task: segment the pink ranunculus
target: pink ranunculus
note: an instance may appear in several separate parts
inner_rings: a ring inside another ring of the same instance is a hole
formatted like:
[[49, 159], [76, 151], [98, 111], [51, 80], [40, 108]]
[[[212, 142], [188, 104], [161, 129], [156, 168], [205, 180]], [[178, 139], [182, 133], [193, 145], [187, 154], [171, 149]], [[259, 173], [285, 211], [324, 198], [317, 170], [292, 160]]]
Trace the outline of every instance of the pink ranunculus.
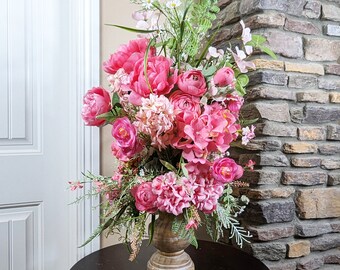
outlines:
[[234, 80], [234, 72], [232, 68], [228, 67], [224, 67], [224, 68], [219, 69], [216, 73], [213, 78], [215, 85], [220, 87], [224, 87], [232, 84]]
[[170, 101], [174, 108], [174, 111], [176, 115], [182, 112], [191, 112], [198, 117], [201, 113], [200, 103], [200, 99], [199, 98], [183, 92], [179, 90], [176, 90], [170, 97]]
[[86, 126], [100, 126], [105, 123], [105, 119], [97, 119], [96, 117], [101, 114], [105, 113], [111, 110], [111, 101], [109, 93], [104, 89], [100, 87], [94, 87], [86, 93], [83, 99], [83, 105], [81, 114]]
[[131, 193], [132, 195], [135, 199], [135, 204], [136, 208], [140, 211], [145, 211], [150, 213], [154, 213], [157, 209], [157, 207], [155, 206], [157, 198], [157, 195], [153, 193], [152, 188], [152, 183], [150, 182], [144, 182], [139, 185], [135, 186], [131, 189]]
[[239, 165], [232, 159], [228, 158], [220, 158], [222, 159], [215, 160], [212, 166], [212, 174], [216, 181], [223, 183], [228, 183], [238, 179], [243, 175], [243, 168]]
[[[133, 71], [135, 63], [140, 59], [143, 59], [149, 42], [149, 40], [145, 38], [140, 38], [138, 39], [132, 40], [127, 44], [120, 47], [117, 52], [111, 55], [109, 59], [103, 63], [103, 70], [107, 73], [111, 74], [115, 74], [120, 68], [123, 68], [125, 72], [129, 74]], [[155, 48], [151, 46], [149, 53], [150, 57], [155, 55]]]
[[130, 121], [127, 117], [118, 118], [113, 124], [112, 129], [112, 135], [116, 141], [113, 141], [111, 148], [112, 148], [112, 152], [119, 160], [123, 161], [127, 161], [142, 150], [143, 146], [140, 140], [137, 136], [137, 132], [136, 128]]
[[178, 84], [179, 89], [188, 94], [199, 97], [203, 95], [207, 90], [206, 83], [205, 79], [201, 71], [197, 70], [189, 70], [179, 75], [177, 84]]
[[148, 83], [146, 80], [144, 72], [144, 59], [140, 59], [140, 60], [136, 62], [133, 73], [131, 77], [131, 83], [130, 87], [132, 92], [129, 97], [130, 102], [135, 105], [141, 105], [142, 102], [141, 97], [148, 98], [151, 92], [159, 96], [168, 94], [172, 90], [174, 86], [177, 81], [177, 70], [171, 67], [172, 63], [171, 59], [167, 58], [163, 56], [148, 57], [147, 68], [147, 73]]

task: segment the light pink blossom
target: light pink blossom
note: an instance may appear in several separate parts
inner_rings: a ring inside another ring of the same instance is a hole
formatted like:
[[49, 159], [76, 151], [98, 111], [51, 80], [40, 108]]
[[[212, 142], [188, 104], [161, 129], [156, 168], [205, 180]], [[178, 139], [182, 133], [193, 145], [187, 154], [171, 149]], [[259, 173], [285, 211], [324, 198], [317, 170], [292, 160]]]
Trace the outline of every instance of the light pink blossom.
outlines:
[[244, 128], [242, 128], [242, 143], [243, 145], [247, 145], [251, 139], [253, 139], [255, 136], [254, 129], [255, 131], [255, 126], [251, 125], [251, 128], [248, 127], [250, 126], [248, 126]]
[[253, 47], [249, 45], [246, 45], [248, 42], [252, 40], [252, 37], [250, 28], [246, 27], [242, 19], [240, 22], [240, 23], [242, 27], [243, 31], [242, 32], [242, 39], [245, 49], [245, 50], [248, 55], [252, 54], [253, 50]]
[[85, 186], [79, 181], [68, 181], [68, 183], [70, 186], [70, 190], [73, 191], [77, 189], [81, 189]]
[[231, 51], [231, 52], [236, 63], [241, 73], [247, 73], [249, 68], [250, 69], [255, 70], [256, 68], [255, 64], [253, 62], [249, 61], [245, 61], [243, 60], [247, 57], [245, 53], [236, 46], [235, 48], [236, 50], [236, 55], [235, 53]]
[[198, 228], [198, 224], [199, 224], [197, 220], [192, 218], [188, 221], [188, 222], [185, 227], [186, 230], [192, 229], [196, 229]]

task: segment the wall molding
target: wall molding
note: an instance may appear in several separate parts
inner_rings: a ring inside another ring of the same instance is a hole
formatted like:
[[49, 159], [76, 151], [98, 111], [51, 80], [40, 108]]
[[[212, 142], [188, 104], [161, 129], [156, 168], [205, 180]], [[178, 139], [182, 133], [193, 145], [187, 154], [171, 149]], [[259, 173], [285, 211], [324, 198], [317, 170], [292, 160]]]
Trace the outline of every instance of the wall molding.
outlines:
[[[82, 179], [82, 172], [90, 171], [95, 174], [99, 174], [99, 128], [85, 127], [80, 115], [82, 104], [82, 98], [85, 92], [94, 86], [98, 86], [100, 81], [100, 0], [93, 0], [87, 1], [75, 0], [69, 2], [69, 10], [70, 30], [69, 34], [70, 46], [69, 56], [70, 83], [69, 87], [70, 91], [70, 130], [70, 147], [75, 148], [71, 151], [70, 164], [70, 175], [75, 179]], [[89, 238], [99, 224], [99, 198], [85, 199], [79, 203], [71, 205], [69, 212], [70, 222], [70, 235], [69, 239], [70, 251], [70, 266], [83, 257], [92, 252], [100, 249], [100, 239], [97, 238], [83, 248], [77, 248]], [[84, 189], [78, 191], [77, 195], [70, 192], [70, 202], [74, 201], [76, 197], [83, 196], [91, 189], [91, 185], [86, 184]]]

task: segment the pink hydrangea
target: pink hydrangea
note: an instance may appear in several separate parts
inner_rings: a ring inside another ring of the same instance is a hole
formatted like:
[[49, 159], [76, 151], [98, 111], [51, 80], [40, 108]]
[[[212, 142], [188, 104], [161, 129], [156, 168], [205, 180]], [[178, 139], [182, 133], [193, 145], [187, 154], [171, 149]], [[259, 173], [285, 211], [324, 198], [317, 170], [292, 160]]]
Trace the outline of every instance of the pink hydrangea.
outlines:
[[161, 211], [169, 213], [176, 215], [183, 213], [183, 209], [188, 208], [192, 200], [191, 193], [191, 185], [187, 178], [184, 177], [178, 178], [174, 172], [169, 172], [163, 175], [160, 175], [153, 179], [152, 184], [152, 189], [153, 193], [157, 195], [157, 199], [156, 204], [157, 208]]
[[[144, 55], [148, 46], [149, 40], [144, 38], [132, 40], [127, 44], [121, 46], [118, 51], [111, 55], [109, 59], [103, 63], [103, 70], [107, 73], [111, 74], [115, 74], [118, 70], [122, 68], [126, 73], [130, 74], [133, 70], [136, 62], [141, 59], [144, 59]], [[150, 57], [155, 55], [156, 51], [154, 47], [151, 47], [149, 53]]]
[[101, 87], [94, 87], [86, 93], [83, 99], [83, 105], [81, 114], [86, 126], [100, 126], [105, 123], [105, 119], [97, 119], [96, 117], [101, 114], [105, 113], [111, 110], [111, 99], [109, 94], [106, 90]]
[[[130, 87], [132, 92], [129, 97], [130, 102], [135, 105], [141, 105], [141, 98], [148, 98], [151, 92], [157, 95], [165, 95], [169, 93], [173, 88], [177, 81], [177, 70], [171, 67], [172, 63], [171, 59], [167, 58], [163, 56], [155, 56], [153, 57], [149, 57], [147, 62], [146, 77], [144, 73], [144, 59], [141, 59], [135, 63], [133, 74], [132, 73]], [[147, 75], [148, 80], [149, 81], [145, 80]]]
[[226, 97], [226, 102], [228, 110], [232, 113], [237, 117], [238, 117], [240, 110], [244, 102], [244, 98], [236, 94], [228, 94]]
[[233, 159], [229, 158], [223, 158], [216, 160], [213, 162], [212, 169], [212, 174], [214, 178], [217, 182], [223, 183], [223, 184], [231, 182], [240, 178], [243, 174], [243, 168], [234, 161]]
[[137, 128], [139, 132], [141, 132], [150, 136], [152, 145], [157, 147], [160, 149], [165, 148], [170, 142], [175, 116], [173, 111], [173, 107], [170, 102], [169, 99], [162, 95], [158, 96], [154, 94], [150, 94], [149, 98], [142, 98], [142, 104], [139, 109], [136, 115], [136, 120], [134, 123]]

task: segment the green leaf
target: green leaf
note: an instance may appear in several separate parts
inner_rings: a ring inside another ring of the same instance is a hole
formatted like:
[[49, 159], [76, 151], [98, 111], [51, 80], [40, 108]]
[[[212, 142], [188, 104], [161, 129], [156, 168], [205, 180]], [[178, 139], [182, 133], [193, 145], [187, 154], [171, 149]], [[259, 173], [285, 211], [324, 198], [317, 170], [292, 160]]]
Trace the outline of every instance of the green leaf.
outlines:
[[155, 218], [155, 214], [150, 215], [152, 216], [152, 218], [149, 228], [149, 239], [148, 244], [149, 246], [152, 242], [154, 234], [155, 220], [156, 216]]
[[260, 35], [258, 35], [252, 34], [252, 40], [249, 42], [253, 42], [255, 44], [252, 46], [256, 47], [260, 47], [259, 46], [266, 42], [266, 38]]
[[113, 106], [114, 105], [118, 103], [120, 103], [120, 99], [117, 93], [115, 92], [112, 96], [111, 102]]
[[267, 47], [263, 46], [261, 46], [259, 47], [261, 51], [267, 54], [272, 57], [272, 58], [276, 60], [277, 58], [277, 57], [273, 51]]
[[246, 92], [244, 88], [239, 82], [238, 80], [236, 83], [236, 84], [235, 88], [237, 92], [240, 96], [244, 96], [246, 93]]
[[242, 74], [238, 76], [237, 79], [237, 80], [242, 87], [248, 86], [246, 85], [249, 83], [249, 79], [247, 75], [243, 74]]
[[202, 72], [205, 77], [208, 77], [212, 76], [216, 71], [218, 69], [214, 66], [210, 66], [209, 68], [205, 69], [202, 70]]
[[113, 218], [108, 219], [104, 224], [102, 224], [99, 226], [97, 228], [91, 236], [80, 246], [79, 247], [79, 248], [83, 247], [93, 240], [93, 239], [101, 234], [104, 230], [110, 226], [113, 221]]
[[185, 163], [181, 163], [181, 168], [184, 176], [187, 177], [188, 177], [188, 171], [185, 166], [186, 164]]
[[156, 32], [158, 30], [145, 30], [133, 28], [128, 27], [114, 24], [106, 24], [104, 25], [116, 27], [121, 29], [136, 33], [140, 33], [144, 34]]
[[256, 119], [251, 119], [247, 120], [249, 119], [245, 120], [245, 119], [240, 121], [242, 127], [243, 126], [247, 126], [255, 123], [260, 119], [258, 118], [254, 118]]
[[166, 161], [162, 160], [160, 160], [160, 161], [164, 167], [171, 171], [176, 172], [176, 169], [173, 165]]

